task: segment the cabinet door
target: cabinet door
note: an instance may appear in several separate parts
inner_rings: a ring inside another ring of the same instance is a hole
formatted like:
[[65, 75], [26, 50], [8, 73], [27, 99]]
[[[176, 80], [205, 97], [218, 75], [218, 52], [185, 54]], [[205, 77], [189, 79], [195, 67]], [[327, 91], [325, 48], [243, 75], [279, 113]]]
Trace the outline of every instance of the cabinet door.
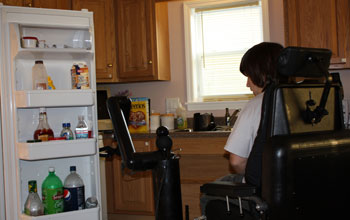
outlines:
[[71, 9], [71, 0], [0, 0], [4, 5], [17, 6], [35, 7], [42, 8], [61, 9], [67, 9], [67, 10]]
[[4, 5], [15, 6], [24, 6], [24, 0], [0, 0], [0, 2], [4, 4]]
[[331, 68], [342, 68], [349, 67], [349, 60], [347, 59], [349, 55], [349, 42], [350, 38], [348, 29], [349, 25], [349, 0], [325, 0], [321, 1], [317, 0], [310, 0], [306, 1], [300, 0], [284, 0], [285, 24], [285, 34], [286, 46], [295, 46], [321, 48], [327, 48], [332, 50], [332, 64]]
[[[120, 156], [114, 156], [112, 160], [106, 162], [106, 182], [108, 195], [107, 196], [107, 204], [108, 213], [122, 213], [131, 214], [154, 215], [154, 201], [152, 176], [151, 171], [134, 172], [127, 169], [122, 169]], [[147, 140], [135, 140], [133, 141], [136, 152], [152, 151], [151, 146], [153, 146], [153, 141]]]
[[[71, 5], [71, 0], [25, 0], [26, 4], [26, 6], [34, 7], [43, 8], [60, 9], [64, 9], [69, 10], [72, 8]], [[30, 5], [31, 3], [31, 6]]]
[[118, 1], [108, 0], [73, 0], [73, 9], [76, 10], [87, 9], [94, 13], [95, 44], [96, 64], [96, 78], [97, 82], [116, 82], [116, 62], [115, 33], [114, 4]]
[[154, 79], [154, 62], [155, 62], [153, 54], [154, 42], [153, 38], [154, 34], [152, 30], [154, 28], [152, 22], [153, 20], [154, 8], [151, 0], [117, 0], [116, 15], [117, 13], [118, 52], [119, 70], [118, 75], [121, 81], [126, 80]]

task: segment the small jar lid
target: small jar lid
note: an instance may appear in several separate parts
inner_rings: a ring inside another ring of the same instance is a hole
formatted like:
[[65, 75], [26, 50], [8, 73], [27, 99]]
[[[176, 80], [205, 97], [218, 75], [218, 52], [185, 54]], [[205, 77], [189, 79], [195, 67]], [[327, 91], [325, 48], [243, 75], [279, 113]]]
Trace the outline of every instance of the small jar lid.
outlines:
[[36, 140], [28, 140], [25, 142], [30, 143], [42, 142], [42, 140], [38, 139]]
[[22, 39], [29, 40], [37, 40], [38, 42], [38, 38], [37, 37], [29, 36], [24, 36], [26, 37], [22, 37]]
[[161, 114], [161, 116], [163, 116], [174, 117], [174, 114], [172, 113], [167, 113], [165, 114]]
[[160, 113], [156, 112], [153, 113], [151, 113], [151, 116], [154, 116], [152, 115], [157, 116], [158, 115], [159, 117]]
[[49, 137], [48, 140], [51, 141], [62, 140], [66, 140], [66, 137]]

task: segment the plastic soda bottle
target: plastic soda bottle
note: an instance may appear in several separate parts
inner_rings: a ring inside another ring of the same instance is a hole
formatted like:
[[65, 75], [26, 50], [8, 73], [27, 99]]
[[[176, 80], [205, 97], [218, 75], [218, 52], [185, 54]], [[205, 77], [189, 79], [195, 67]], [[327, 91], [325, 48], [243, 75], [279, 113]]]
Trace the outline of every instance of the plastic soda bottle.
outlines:
[[59, 177], [55, 175], [55, 168], [51, 167], [49, 169], [49, 174], [44, 181], [42, 185], [42, 199], [44, 206], [44, 214], [52, 214], [59, 213], [63, 212], [64, 208], [63, 195], [63, 186], [62, 182]]
[[42, 202], [37, 192], [37, 183], [35, 180], [32, 180], [28, 181], [28, 187], [29, 193], [24, 206], [24, 213], [31, 216], [39, 216], [44, 214], [44, 207]]
[[85, 199], [84, 184], [82, 179], [79, 174], [76, 173], [76, 166], [70, 166], [70, 173], [66, 178], [64, 182], [64, 211], [66, 211], [81, 210], [85, 208]]
[[46, 69], [42, 60], [37, 60], [36, 59], [35, 64], [32, 68], [32, 80], [33, 84], [32, 89], [35, 90], [44, 90], [48, 89], [48, 77]]
[[76, 139], [87, 138], [89, 137], [88, 126], [85, 120], [84, 121], [84, 117], [83, 115], [79, 115], [78, 118], [78, 123], [75, 130], [76, 135]]
[[74, 139], [74, 135], [71, 129], [69, 128], [71, 127], [70, 123], [63, 123], [62, 126], [63, 128], [60, 135], [61, 137], [65, 137], [67, 141], [68, 140], [72, 140]]

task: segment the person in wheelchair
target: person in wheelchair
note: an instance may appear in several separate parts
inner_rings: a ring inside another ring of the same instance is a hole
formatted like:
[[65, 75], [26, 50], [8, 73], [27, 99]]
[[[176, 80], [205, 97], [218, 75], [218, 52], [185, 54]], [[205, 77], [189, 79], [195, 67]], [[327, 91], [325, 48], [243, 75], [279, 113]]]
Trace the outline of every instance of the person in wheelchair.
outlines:
[[[255, 97], [249, 101], [239, 115], [235, 123], [224, 149], [230, 153], [230, 163], [236, 174], [231, 174], [218, 179], [217, 181], [245, 182], [244, 175], [248, 158], [258, 131], [261, 114], [262, 103], [265, 86], [276, 78], [277, 72], [277, 60], [283, 48], [280, 44], [271, 42], [263, 42], [254, 46], [247, 51], [242, 58], [240, 65], [240, 72], [247, 77], [247, 82], [246, 86], [252, 91]], [[205, 215], [205, 208], [209, 202], [217, 199], [221, 200], [222, 198], [206, 195], [202, 195], [201, 200], [201, 204], [202, 214]], [[249, 209], [248, 204], [242, 204], [244, 208]], [[232, 203], [236, 203], [238, 201], [231, 201]]]

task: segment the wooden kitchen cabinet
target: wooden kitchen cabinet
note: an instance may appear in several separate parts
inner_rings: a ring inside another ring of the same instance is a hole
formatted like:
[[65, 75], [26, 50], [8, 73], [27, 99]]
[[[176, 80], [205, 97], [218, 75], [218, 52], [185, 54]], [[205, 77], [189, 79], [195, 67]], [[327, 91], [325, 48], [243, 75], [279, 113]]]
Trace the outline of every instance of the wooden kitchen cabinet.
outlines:
[[285, 42], [286, 46], [295, 46], [321, 48], [327, 48], [333, 51], [330, 69], [337, 69], [350, 68], [350, 16], [350, 0], [306, 0], [284, 0], [285, 35]]
[[228, 137], [228, 133], [227, 136], [213, 137], [208, 136], [188, 137], [173, 137], [173, 149], [181, 147], [182, 151], [178, 153], [181, 155], [180, 162], [180, 174], [182, 198], [183, 216], [185, 216], [185, 206], [188, 205], [189, 209], [189, 219], [193, 219], [197, 217], [201, 216], [200, 203], [200, 186], [206, 183], [211, 182], [230, 173], [234, 173], [228, 162], [229, 154], [224, 149], [225, 144]]
[[[109, 214], [118, 214], [149, 215], [154, 215], [154, 201], [152, 175], [151, 171], [134, 172], [127, 169], [122, 169], [121, 162], [121, 158], [118, 156], [114, 156], [113, 158], [106, 161], [106, 185], [108, 194], [107, 195], [107, 209]], [[154, 143], [153, 139], [137, 139], [133, 141], [135, 149], [138, 152], [153, 151]]]
[[118, 82], [117, 75], [116, 49], [115, 26], [114, 4], [118, 1], [108, 0], [74, 0], [72, 8], [75, 10], [87, 9], [94, 13], [94, 23], [95, 39], [96, 79], [97, 83], [102, 82]]
[[0, 2], [4, 4], [4, 5], [15, 6], [24, 6], [24, 1], [22, 0], [0, 0]]
[[158, 80], [170, 80], [170, 65], [169, 44], [168, 21], [168, 11], [166, 2], [157, 3], [153, 0], [117, 0], [115, 6], [118, 61], [118, 82], [149, 81]]
[[67, 10], [71, 9], [71, 0], [0, 0], [4, 5], [17, 6], [33, 7], [42, 8], [61, 9], [67, 9]]

